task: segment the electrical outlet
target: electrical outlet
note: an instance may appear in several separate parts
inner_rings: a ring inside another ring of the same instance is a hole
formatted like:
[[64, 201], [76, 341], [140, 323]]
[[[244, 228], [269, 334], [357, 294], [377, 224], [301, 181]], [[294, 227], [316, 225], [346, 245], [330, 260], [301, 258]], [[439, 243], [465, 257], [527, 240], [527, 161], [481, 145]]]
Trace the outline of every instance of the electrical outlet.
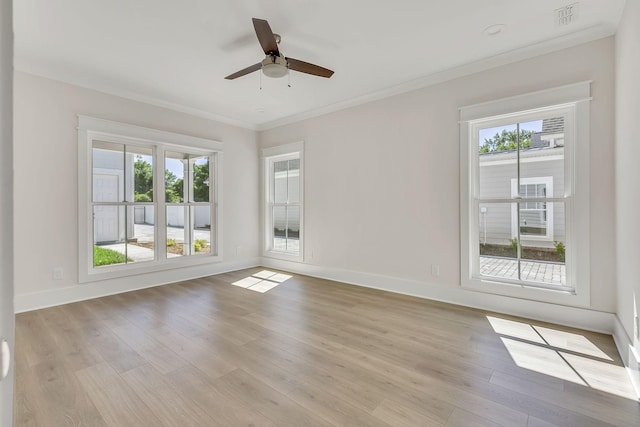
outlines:
[[435, 264], [432, 264], [431, 267], [431, 275], [435, 277], [439, 277], [440, 273], [440, 270], [439, 265]]
[[62, 280], [64, 276], [64, 273], [63, 268], [59, 267], [57, 267], [53, 269], [53, 279], [56, 280]]

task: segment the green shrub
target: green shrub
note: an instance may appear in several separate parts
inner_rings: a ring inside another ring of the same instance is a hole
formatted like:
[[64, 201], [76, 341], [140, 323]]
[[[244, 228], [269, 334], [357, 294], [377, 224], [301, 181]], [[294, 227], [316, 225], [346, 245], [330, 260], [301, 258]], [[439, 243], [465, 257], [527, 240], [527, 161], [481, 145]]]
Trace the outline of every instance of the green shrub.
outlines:
[[167, 238], [167, 247], [173, 247], [177, 245], [177, 243], [175, 239], [173, 239], [169, 238], [168, 240]]
[[511, 238], [511, 245], [513, 249], [514, 252], [517, 253], [519, 243], [517, 238], [513, 238], [512, 240]]
[[207, 247], [207, 241], [204, 239], [196, 239], [194, 243], [194, 248], [195, 252], [199, 252], [203, 249]]
[[561, 261], [565, 263], [565, 246], [564, 242], [554, 241], [554, 245], [556, 249], [556, 253]]
[[134, 201], [137, 202], [152, 202], [152, 199], [149, 194], [145, 193], [136, 193], [134, 196]]
[[94, 262], [94, 266], [102, 266], [114, 264], [119, 264], [132, 261], [130, 259], [126, 258], [125, 255], [118, 252], [110, 249], [104, 248], [94, 245], [94, 253], [93, 258]]

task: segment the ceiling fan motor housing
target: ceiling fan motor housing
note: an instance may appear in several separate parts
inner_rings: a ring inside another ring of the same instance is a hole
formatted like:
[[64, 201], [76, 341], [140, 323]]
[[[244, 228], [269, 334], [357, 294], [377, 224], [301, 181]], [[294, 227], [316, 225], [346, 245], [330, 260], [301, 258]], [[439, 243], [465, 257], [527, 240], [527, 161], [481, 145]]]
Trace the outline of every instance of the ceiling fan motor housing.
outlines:
[[267, 55], [262, 62], [262, 71], [265, 76], [273, 78], [279, 78], [284, 76], [288, 74], [288, 69], [287, 62], [285, 58], [281, 56]]
[[262, 19], [252, 18], [257, 37], [262, 49], [266, 56], [262, 61], [245, 68], [224, 78], [232, 80], [261, 69], [263, 74], [271, 78], [281, 78], [288, 74], [290, 69], [296, 71], [303, 73], [322, 77], [329, 78], [333, 75], [333, 71], [310, 63], [293, 58], [287, 58], [283, 56], [278, 47], [281, 37], [273, 32], [267, 21]]

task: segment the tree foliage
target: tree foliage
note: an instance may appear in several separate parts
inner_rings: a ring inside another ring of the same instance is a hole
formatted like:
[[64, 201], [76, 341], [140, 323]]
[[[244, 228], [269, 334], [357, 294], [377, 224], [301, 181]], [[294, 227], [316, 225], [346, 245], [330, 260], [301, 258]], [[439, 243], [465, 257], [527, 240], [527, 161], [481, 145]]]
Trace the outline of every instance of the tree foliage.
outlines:
[[[517, 150], [517, 130], [511, 130], [511, 131], [503, 129], [500, 133], [496, 133], [491, 139], [485, 139], [479, 150], [479, 154], [494, 152]], [[530, 148], [531, 143], [531, 139], [533, 131], [521, 129], [520, 132], [520, 149]]]
[[[137, 156], [134, 166], [134, 200], [137, 202], [153, 202], [153, 169], [152, 165], [140, 156]], [[194, 163], [193, 183], [194, 201], [201, 202], [209, 202], [209, 162], [199, 165]], [[180, 203], [184, 201], [184, 181], [168, 169], [165, 169], [165, 200], [169, 203]]]
[[194, 164], [194, 169], [193, 184], [194, 188], [194, 201], [201, 202], [209, 202], [209, 161], [201, 165]]
[[167, 169], [165, 169], [165, 201], [169, 203], [179, 203], [183, 201], [183, 179], [178, 179], [174, 173]]
[[136, 156], [136, 160], [134, 164], [134, 201], [139, 202], [149, 202], [153, 201], [153, 169], [151, 164], [144, 160], [143, 160], [141, 156]]

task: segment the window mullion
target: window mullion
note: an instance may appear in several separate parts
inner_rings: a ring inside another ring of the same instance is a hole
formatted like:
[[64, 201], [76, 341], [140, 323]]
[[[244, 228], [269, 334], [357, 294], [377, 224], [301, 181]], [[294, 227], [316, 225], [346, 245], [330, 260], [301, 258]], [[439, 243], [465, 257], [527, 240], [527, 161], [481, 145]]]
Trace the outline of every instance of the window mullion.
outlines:
[[[520, 209], [521, 207], [520, 202], [516, 202], [517, 211], [516, 246], [517, 266], [518, 280], [522, 280], [522, 270], [521, 259], [522, 255], [521, 240], [521, 214]], [[517, 166], [517, 183], [516, 187], [517, 191], [517, 198], [521, 200], [522, 196], [520, 192], [521, 184], [521, 172], [520, 155], [521, 151], [520, 134], [520, 123], [516, 123], [516, 144], [517, 158], [516, 162]]]

